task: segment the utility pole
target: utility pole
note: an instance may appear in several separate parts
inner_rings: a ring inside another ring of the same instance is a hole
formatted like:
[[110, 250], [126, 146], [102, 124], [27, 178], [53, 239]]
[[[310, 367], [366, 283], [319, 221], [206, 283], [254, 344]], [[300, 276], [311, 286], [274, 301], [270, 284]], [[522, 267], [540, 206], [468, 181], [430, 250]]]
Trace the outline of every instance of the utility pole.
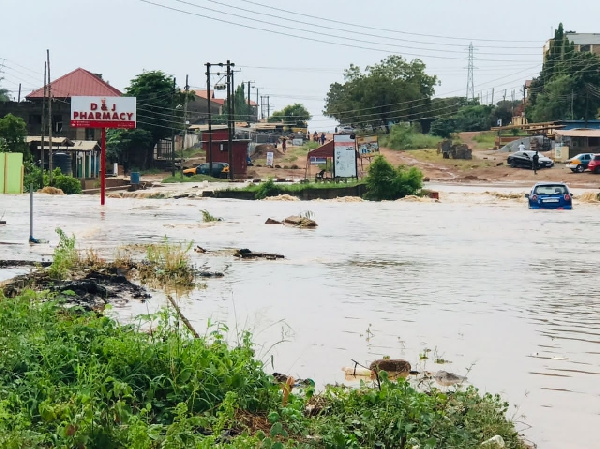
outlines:
[[234, 169], [233, 164], [234, 160], [233, 155], [232, 128], [233, 115], [232, 114], [232, 97], [231, 93], [232, 87], [232, 78], [231, 67], [235, 65], [228, 60], [227, 61], [227, 95], [228, 117], [228, 150], [229, 172], [229, 176], [230, 180], [234, 180]]
[[472, 42], [471, 42], [468, 48], [469, 53], [468, 54], [468, 68], [467, 66], [468, 71], [467, 80], [466, 95], [466, 99], [474, 100], [474, 79], [473, 75], [474, 69], [474, 48]]
[[[52, 140], [52, 102], [51, 83], [50, 68], [49, 49], [47, 49], [47, 53], [48, 83], [48, 119], [49, 129], [48, 133], [49, 155], [49, 185], [52, 186], [53, 176], [52, 172], [53, 170]], [[104, 172], [101, 176], [105, 176]]]
[[[231, 113], [233, 121], [232, 124], [232, 132], [234, 136], [235, 134], [235, 125], [236, 121], [235, 110], [235, 91], [234, 74], [234, 70], [230, 70], [231, 78], [231, 85], [230, 89], [231, 99]], [[230, 169], [231, 171], [231, 166]]]
[[261, 119], [264, 119], [264, 96], [260, 96], [260, 107]]
[[267, 121], [270, 117], [270, 98], [269, 96], [265, 97], [267, 98]]
[[252, 112], [251, 101], [251, 84], [255, 84], [255, 82], [253, 81], [249, 81], [247, 82], [248, 88], [248, 95], [247, 93], [248, 101], [248, 106], [247, 111], [251, 112], [247, 115], [249, 116], [248, 121], [249, 123], [252, 119], [252, 115], [251, 110]]
[[19, 83], [18, 94], [18, 98], [17, 102], [20, 103], [21, 91], [21, 83]]
[[[175, 128], [174, 130], [176, 117], [175, 116], [175, 103], [176, 83], [176, 79], [174, 76], [173, 80], [172, 97], [171, 105], [172, 109], [171, 123], [169, 123], [171, 130], [171, 152], [172, 172], [172, 176], [175, 177]], [[183, 169], [183, 167], [180, 168]]]
[[491, 97], [491, 104], [494, 105], [494, 96], [495, 90], [493, 87]]
[[206, 70], [207, 80], [207, 104], [208, 112], [207, 116], [209, 141], [208, 143], [208, 147], [206, 151], [206, 159], [209, 165], [209, 174], [212, 174], [212, 138], [211, 115], [211, 97], [210, 90], [211, 86], [210, 79], [210, 63], [206, 63], [207, 71]]
[[41, 135], [41, 188], [44, 188], [44, 174], [45, 144], [45, 135], [46, 113], [46, 106], [47, 84], [47, 64], [45, 60], [44, 65], [44, 80], [43, 84], [44, 88], [44, 93], [42, 105]]
[[259, 119], [259, 91], [258, 87], [255, 86], [256, 92], [256, 120], [258, 123]]
[[186, 73], [185, 95], [184, 99], [183, 122], [184, 129], [183, 132], [182, 146], [181, 150], [180, 179], [183, 180], [183, 172], [184, 154], [184, 150], [186, 142], [188, 125], [187, 124], [187, 106], [189, 89], [188, 80], [188, 76]]

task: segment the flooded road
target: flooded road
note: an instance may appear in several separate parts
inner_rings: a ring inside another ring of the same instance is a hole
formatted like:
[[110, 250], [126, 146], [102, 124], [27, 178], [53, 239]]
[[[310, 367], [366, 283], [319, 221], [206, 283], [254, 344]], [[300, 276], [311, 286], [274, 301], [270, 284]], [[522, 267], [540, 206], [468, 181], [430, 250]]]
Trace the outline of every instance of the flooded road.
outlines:
[[[511, 405], [508, 416], [518, 421], [517, 428], [541, 448], [595, 448], [600, 429], [600, 293], [596, 287], [600, 252], [590, 243], [600, 226], [600, 204], [576, 204], [573, 211], [529, 211], [523, 199], [502, 199], [484, 192], [523, 192], [527, 189], [478, 188], [445, 186], [439, 203], [387, 202], [382, 203], [325, 201], [299, 202], [202, 199], [109, 199], [102, 210], [97, 196], [35, 196], [34, 238], [50, 239], [50, 244], [29, 246], [29, 196], [0, 196], [0, 210], [8, 224], [0, 227], [0, 259], [49, 259], [57, 241], [56, 226], [76, 235], [79, 249], [91, 248], [110, 258], [120, 244], [160, 242], [165, 236], [171, 241], [191, 241], [212, 252], [234, 247], [285, 254], [285, 260], [236, 260], [228, 253], [191, 254], [194, 264], [207, 270], [226, 272], [223, 278], [206, 280], [206, 286], [178, 299], [183, 311], [202, 335], [209, 321], [227, 323], [232, 338], [243, 328], [254, 333], [258, 355], [277, 371], [314, 379], [320, 384], [345, 381], [341, 367], [351, 365], [354, 358], [367, 366], [373, 359], [388, 355], [409, 360], [417, 370], [444, 370], [464, 375], [482, 391], [502, 394]], [[314, 230], [263, 224], [268, 217], [278, 219], [310, 210], [319, 226]], [[147, 305], [132, 304], [119, 311], [125, 317], [162, 306], [159, 295]], [[202, 223], [201, 209], [223, 218], [222, 222]], [[435, 364], [436, 359], [448, 360], [446, 364]]]

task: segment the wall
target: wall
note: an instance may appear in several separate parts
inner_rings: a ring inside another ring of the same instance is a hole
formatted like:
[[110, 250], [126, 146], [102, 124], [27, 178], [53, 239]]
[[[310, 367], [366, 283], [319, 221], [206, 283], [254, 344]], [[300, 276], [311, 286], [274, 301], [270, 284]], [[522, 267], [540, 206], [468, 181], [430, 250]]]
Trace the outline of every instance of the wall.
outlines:
[[4, 193], [7, 194], [18, 194], [23, 193], [23, 178], [24, 174], [23, 159], [23, 153], [0, 153], [0, 194]]

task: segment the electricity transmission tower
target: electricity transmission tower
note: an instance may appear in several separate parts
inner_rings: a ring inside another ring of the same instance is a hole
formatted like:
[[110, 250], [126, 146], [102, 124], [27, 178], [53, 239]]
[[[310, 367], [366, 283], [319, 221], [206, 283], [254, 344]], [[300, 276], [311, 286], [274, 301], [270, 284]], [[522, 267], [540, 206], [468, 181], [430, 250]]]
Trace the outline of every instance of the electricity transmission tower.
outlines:
[[471, 42], [468, 48], [469, 52], [468, 61], [468, 73], [467, 77], [466, 98], [468, 100], [474, 100], [474, 82], [473, 78], [474, 66], [474, 55], [473, 57], [474, 50], [473, 45]]

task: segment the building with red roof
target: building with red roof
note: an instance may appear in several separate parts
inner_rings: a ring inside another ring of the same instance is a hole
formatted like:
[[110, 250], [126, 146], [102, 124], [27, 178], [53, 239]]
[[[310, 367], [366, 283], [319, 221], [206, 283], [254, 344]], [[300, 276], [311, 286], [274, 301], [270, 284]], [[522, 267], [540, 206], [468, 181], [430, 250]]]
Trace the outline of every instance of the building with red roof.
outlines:
[[[50, 83], [52, 97], [56, 99], [69, 99], [74, 96], [98, 96], [107, 97], [122, 96], [121, 92], [117, 89], [111, 86], [102, 79], [102, 75], [92, 73], [82, 68], [77, 68], [76, 70], [64, 75]], [[43, 99], [44, 93], [43, 87], [32, 92], [26, 96], [26, 100], [33, 101]]]

